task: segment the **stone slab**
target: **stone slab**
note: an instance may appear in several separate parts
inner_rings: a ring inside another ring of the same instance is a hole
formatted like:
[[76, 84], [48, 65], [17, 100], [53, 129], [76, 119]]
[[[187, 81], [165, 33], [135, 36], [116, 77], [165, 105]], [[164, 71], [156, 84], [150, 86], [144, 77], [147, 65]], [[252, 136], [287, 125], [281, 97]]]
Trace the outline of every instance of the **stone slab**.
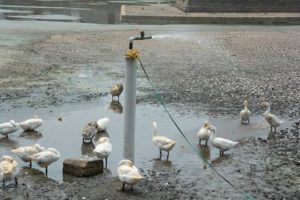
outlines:
[[72, 158], [64, 160], [63, 165], [63, 172], [68, 174], [80, 177], [83, 177], [95, 175], [102, 173], [103, 173], [103, 160], [97, 158], [87, 157], [82, 157], [78, 158]]

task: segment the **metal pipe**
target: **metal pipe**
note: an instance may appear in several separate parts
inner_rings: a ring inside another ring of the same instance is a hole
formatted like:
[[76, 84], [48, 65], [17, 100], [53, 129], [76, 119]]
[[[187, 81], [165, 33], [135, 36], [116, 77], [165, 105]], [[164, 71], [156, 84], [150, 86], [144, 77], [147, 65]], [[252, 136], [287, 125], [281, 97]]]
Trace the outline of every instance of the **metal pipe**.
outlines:
[[125, 88], [125, 94], [124, 115], [124, 158], [130, 160], [134, 162], [134, 157], [135, 135], [135, 124], [136, 102], [136, 79], [137, 63], [136, 59], [126, 59], [126, 67]]
[[[124, 115], [124, 137], [123, 142], [124, 140], [123, 149], [124, 149], [123, 153], [123, 157], [130, 160], [134, 162], [134, 158], [135, 136], [135, 124], [136, 102], [136, 88], [137, 60], [134, 58], [126, 58], [126, 63], [125, 86], [124, 90], [125, 94]], [[133, 41], [136, 40], [140, 40], [149, 39], [153, 38], [151, 36], [145, 37], [143, 30], [140, 34], [140, 37], [130, 37], [129, 40], [129, 49], [133, 49]]]

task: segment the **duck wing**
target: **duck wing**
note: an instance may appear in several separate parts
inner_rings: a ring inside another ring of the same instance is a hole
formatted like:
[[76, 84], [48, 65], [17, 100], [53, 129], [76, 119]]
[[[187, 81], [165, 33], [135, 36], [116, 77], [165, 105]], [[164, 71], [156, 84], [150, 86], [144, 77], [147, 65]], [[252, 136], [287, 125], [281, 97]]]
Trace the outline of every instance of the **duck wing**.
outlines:
[[56, 161], [58, 158], [59, 157], [52, 152], [48, 151], [44, 151], [33, 155], [32, 157], [31, 155], [32, 159], [33, 160], [39, 163], [39, 162], [42, 163], [50, 163]]
[[238, 144], [238, 142], [235, 142], [227, 139], [216, 137], [218, 138], [214, 138], [212, 141], [213, 145], [219, 149], [226, 150], [228, 150], [232, 148]]
[[270, 124], [273, 126], [278, 126], [283, 123], [283, 120], [279, 119], [280, 118], [273, 114], [269, 114], [265, 117], [266, 119], [269, 123]]
[[110, 154], [112, 150], [112, 145], [109, 143], [101, 143], [103, 144], [98, 144], [95, 149], [94, 152], [101, 157], [108, 157]]

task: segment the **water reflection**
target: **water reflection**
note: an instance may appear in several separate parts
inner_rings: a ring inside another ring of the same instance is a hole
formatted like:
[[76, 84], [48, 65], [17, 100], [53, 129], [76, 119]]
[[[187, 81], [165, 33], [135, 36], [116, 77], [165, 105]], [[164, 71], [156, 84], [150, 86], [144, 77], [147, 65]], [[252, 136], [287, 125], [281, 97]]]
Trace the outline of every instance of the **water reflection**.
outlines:
[[123, 112], [123, 108], [122, 104], [118, 101], [114, 101], [114, 99], [110, 104], [110, 108], [113, 112], [122, 114]]
[[[203, 145], [200, 144], [199, 147], [200, 152], [204, 159], [209, 160], [210, 160], [211, 155], [210, 148], [209, 146]], [[203, 161], [203, 169], [207, 169], [207, 163]]]
[[215, 159], [211, 161], [212, 165], [216, 167], [218, 166], [227, 165], [231, 163], [232, 159], [233, 158], [229, 155], [224, 155], [220, 156]]
[[166, 170], [167, 170], [172, 168], [172, 161], [162, 160], [154, 160], [153, 165], [153, 170], [157, 170], [160, 171], [165, 169]]
[[94, 143], [90, 142], [92, 143], [82, 143], [81, 147], [81, 151], [82, 155], [86, 155], [91, 157], [94, 156], [93, 149], [94, 151], [95, 147]]
[[40, 170], [35, 168], [31, 168], [26, 166], [23, 166], [19, 171], [19, 175], [23, 176], [26, 175], [45, 175], [43, 174], [45, 173]]
[[25, 131], [20, 134], [20, 137], [27, 137], [25, 138], [36, 140], [42, 137], [43, 137], [42, 133], [38, 131], [32, 130], [28, 130], [30, 131]]
[[10, 148], [14, 147], [13, 148], [19, 147], [18, 146], [19, 144], [17, 140], [12, 139], [8, 138], [4, 137], [6, 138], [0, 138], [0, 143], [1, 147]]

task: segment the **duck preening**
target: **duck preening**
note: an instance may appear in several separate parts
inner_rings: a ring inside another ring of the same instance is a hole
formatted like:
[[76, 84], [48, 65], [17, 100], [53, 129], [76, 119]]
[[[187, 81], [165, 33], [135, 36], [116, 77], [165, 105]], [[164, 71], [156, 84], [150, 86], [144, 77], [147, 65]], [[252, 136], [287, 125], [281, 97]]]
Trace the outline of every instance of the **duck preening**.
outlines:
[[131, 190], [133, 189], [133, 185], [137, 184], [143, 178], [140, 174], [137, 168], [134, 166], [132, 161], [124, 159], [120, 161], [118, 169], [118, 174], [119, 180], [123, 183], [122, 187], [122, 191], [126, 190], [125, 189], [125, 184], [131, 185]]
[[205, 145], [207, 145], [207, 143], [211, 135], [211, 131], [209, 129], [210, 125], [208, 121], [205, 121], [205, 122], [202, 128], [201, 127], [197, 134], [197, 136], [199, 140], [199, 145], [201, 145], [201, 140], [205, 140], [206, 141]]
[[110, 93], [112, 96], [112, 101], [115, 95], [116, 96], [118, 97], [118, 101], [119, 101], [119, 97], [121, 94], [123, 90], [123, 85], [122, 83], [118, 83], [118, 84], [113, 85], [111, 89]]
[[43, 121], [42, 119], [35, 115], [34, 118], [29, 119], [19, 123], [19, 126], [25, 131], [34, 130], [42, 125]]
[[25, 162], [29, 162], [29, 166], [31, 169], [32, 165], [32, 156], [37, 153], [41, 152], [45, 150], [45, 148], [38, 144], [33, 144], [35, 145], [29, 146], [20, 147], [18, 148], [10, 150], [17, 155], [19, 157]]
[[284, 121], [279, 119], [276, 115], [270, 113], [270, 104], [268, 102], [264, 102], [260, 104], [263, 106], [266, 106], [267, 108], [267, 109], [264, 113], [263, 115], [268, 123], [269, 123], [271, 127], [271, 131], [272, 133], [272, 129], [273, 127], [276, 133], [276, 128], [280, 126]]
[[155, 122], [152, 123], [154, 129], [153, 136], [153, 143], [159, 148], [160, 154], [160, 158], [158, 159], [161, 159], [162, 155], [162, 151], [166, 151], [168, 153], [167, 156], [167, 161], [169, 158], [169, 151], [171, 151], [175, 145], [176, 143], [176, 142], [164, 136], [159, 136], [158, 134], [157, 127], [157, 123]]
[[30, 157], [31, 160], [36, 162], [40, 167], [45, 168], [45, 174], [48, 175], [48, 166], [55, 162], [59, 159], [60, 155], [60, 153], [54, 148], [49, 148], [41, 152], [35, 154], [31, 156]]
[[241, 124], [245, 123], [243, 122], [246, 121], [247, 121], [248, 125], [250, 121], [251, 112], [248, 108], [248, 104], [247, 100], [244, 100], [243, 104], [244, 106], [244, 108], [240, 113]]
[[93, 137], [95, 136], [98, 131], [98, 126], [97, 122], [93, 121], [85, 125], [82, 131], [83, 143], [86, 141], [92, 142]]
[[107, 168], [107, 158], [110, 154], [112, 150], [112, 146], [110, 142], [109, 143], [109, 138], [107, 137], [101, 137], [98, 141], [99, 144], [96, 147], [93, 151], [98, 158], [105, 159], [105, 168]]
[[240, 143], [236, 142], [226, 139], [218, 137], [215, 137], [216, 128], [214, 126], [210, 126], [209, 128], [212, 132], [212, 133], [209, 140], [210, 140], [211, 144], [216, 148], [220, 150], [220, 156], [224, 155], [224, 152], [231, 149], [235, 147]]
[[97, 121], [97, 130], [100, 132], [106, 131], [107, 128], [110, 121], [109, 117], [108, 116], [108, 111], [109, 107], [108, 105], [105, 109], [105, 117], [101, 118]]
[[16, 186], [18, 185], [17, 176], [16, 178], [17, 172], [17, 163], [12, 157], [8, 156], [2, 156], [1, 160], [0, 161], [0, 179], [2, 180], [3, 184], [3, 189], [5, 186], [5, 182], [13, 179], [15, 180], [15, 184]]
[[5, 135], [7, 139], [8, 138], [8, 134], [14, 133], [15, 132], [19, 129], [19, 125], [17, 123], [16, 124], [14, 120], [11, 120], [8, 122], [0, 124], [0, 134], [4, 135], [4, 137]]

